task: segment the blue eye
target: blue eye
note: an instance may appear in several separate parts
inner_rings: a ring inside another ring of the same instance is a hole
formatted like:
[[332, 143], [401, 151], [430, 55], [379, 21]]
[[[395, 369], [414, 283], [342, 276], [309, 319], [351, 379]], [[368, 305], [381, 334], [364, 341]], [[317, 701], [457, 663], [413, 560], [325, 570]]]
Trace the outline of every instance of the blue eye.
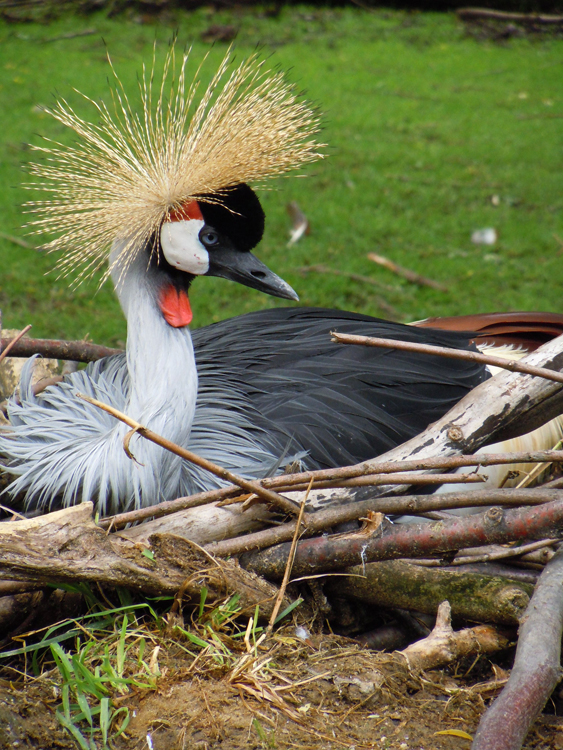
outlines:
[[206, 246], [212, 246], [218, 243], [219, 239], [218, 233], [213, 230], [209, 229], [203, 229], [199, 236], [202, 243]]

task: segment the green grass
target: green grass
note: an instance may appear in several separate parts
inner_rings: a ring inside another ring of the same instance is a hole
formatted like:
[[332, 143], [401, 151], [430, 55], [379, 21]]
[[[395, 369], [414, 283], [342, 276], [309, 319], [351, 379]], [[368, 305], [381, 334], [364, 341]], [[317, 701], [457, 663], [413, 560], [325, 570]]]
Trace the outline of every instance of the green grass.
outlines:
[[[40, 135], [68, 140], [63, 128], [40, 110], [56, 92], [76, 104], [84, 115], [90, 110], [71, 89], [76, 88], [94, 98], [107, 97], [108, 70], [104, 41], [126, 86], [133, 88], [142, 60], [149, 60], [155, 38], [162, 56], [175, 29], [181, 43], [192, 44], [196, 62], [210, 49], [209, 72], [225, 52], [225, 44], [203, 44], [201, 34], [212, 24], [230, 24], [238, 28], [237, 55], [243, 55], [261, 44], [274, 65], [280, 65], [324, 112], [328, 158], [309, 169], [307, 179], [279, 179], [274, 190], [260, 193], [268, 218], [266, 235], [257, 253], [300, 293], [301, 304], [335, 306], [382, 316], [376, 297], [383, 294], [402, 320], [479, 311], [527, 309], [560, 310], [559, 292], [562, 285], [563, 191], [563, 91], [561, 87], [562, 42], [555, 39], [516, 39], [502, 45], [468, 38], [452, 15], [312, 8], [285, 8], [277, 18], [256, 10], [213, 13], [207, 9], [171, 16], [169, 24], [138, 24], [134, 18], [109, 19], [102, 15], [63, 18], [51, 24], [0, 25], [0, 133], [4, 153], [0, 163], [0, 231], [24, 237], [22, 203], [30, 196], [19, 187], [23, 177], [21, 165], [30, 159], [27, 143], [40, 143]], [[31, 321], [34, 336], [81, 337], [87, 334], [100, 343], [116, 344], [125, 340], [125, 324], [109, 285], [96, 293], [95, 283], [71, 292], [65, 281], [46, 274], [55, 260], [0, 239], [1, 265], [0, 302], [5, 327], [19, 327]], [[191, 296], [196, 326], [259, 308], [286, 304], [217, 278], [195, 282]], [[449, 287], [447, 293], [411, 286], [365, 259], [372, 249]], [[287, 249], [288, 221], [284, 205], [295, 199], [311, 221], [311, 234]], [[370, 276], [394, 288], [384, 293], [368, 284], [330, 275], [297, 273], [297, 267], [322, 263], [334, 269]], [[469, 238], [475, 228], [496, 227], [500, 237], [493, 249], [473, 245]], [[94, 35], [48, 41], [94, 27]]]

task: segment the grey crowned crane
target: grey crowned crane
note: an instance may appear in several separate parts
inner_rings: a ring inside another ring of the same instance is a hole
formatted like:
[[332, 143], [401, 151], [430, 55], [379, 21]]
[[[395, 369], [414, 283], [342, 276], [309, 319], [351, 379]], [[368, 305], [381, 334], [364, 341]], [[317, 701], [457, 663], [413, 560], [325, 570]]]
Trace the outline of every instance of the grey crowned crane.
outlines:
[[[218, 275], [276, 296], [296, 301], [297, 294], [249, 251], [261, 240], [265, 218], [257, 197], [249, 186], [319, 158], [314, 136], [319, 124], [314, 112], [296, 99], [279, 74], [270, 74], [252, 57], [230, 73], [227, 57], [197, 106], [193, 105], [197, 83], [185, 85], [186, 56], [174, 78], [174, 50], [167, 59], [154, 110], [151, 90], [154, 71], [140, 80], [141, 110], [136, 114], [116, 77], [113, 110], [96, 103], [99, 124], [85, 122], [62, 100], [50, 113], [77, 133], [80, 142], [71, 148], [52, 142], [43, 149], [47, 161], [31, 166], [39, 188], [51, 193], [47, 200], [31, 204], [36, 231], [57, 231], [50, 249], [61, 252], [61, 268], [86, 276], [106, 262], [128, 324], [126, 353], [98, 361], [35, 396], [31, 386], [32, 360], [23, 371], [19, 395], [8, 407], [10, 425], [0, 433], [0, 455], [4, 468], [16, 477], [7, 491], [13, 498], [23, 497], [24, 509], [42, 511], [93, 499], [101, 515], [154, 504], [218, 485], [220, 480], [149, 442], [137, 439], [132, 447], [135, 461], [122, 450], [127, 426], [76, 396], [79, 391], [112, 405], [161, 435], [231, 470], [248, 477], [264, 477], [296, 457], [307, 468], [335, 467], [368, 459], [412, 437], [451, 408], [468, 391], [491, 375], [482, 365], [396, 351], [343, 347], [330, 342], [331, 330], [468, 348], [469, 334], [402, 325], [350, 312], [296, 308], [255, 312], [190, 332], [192, 318], [189, 291], [196, 276]], [[163, 93], [171, 77], [169, 97]]]

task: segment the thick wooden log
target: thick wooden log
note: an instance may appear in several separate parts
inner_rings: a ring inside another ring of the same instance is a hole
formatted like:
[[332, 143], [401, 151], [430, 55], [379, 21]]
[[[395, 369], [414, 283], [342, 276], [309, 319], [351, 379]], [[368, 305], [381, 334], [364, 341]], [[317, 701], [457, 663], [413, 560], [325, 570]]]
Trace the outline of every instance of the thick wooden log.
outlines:
[[532, 585], [480, 574], [426, 568], [401, 561], [388, 561], [357, 566], [347, 569], [351, 577], [328, 578], [324, 592], [330, 597], [342, 597], [375, 607], [410, 610], [432, 614], [436, 614], [441, 603], [445, 600], [450, 602], [452, 615], [472, 622], [493, 623], [512, 626], [517, 625], [527, 606], [533, 590]]
[[187, 596], [198, 596], [203, 585], [209, 589], [208, 600], [212, 601], [239, 592], [241, 608], [250, 610], [259, 604], [262, 617], [269, 617], [278, 591], [276, 587], [240, 568], [237, 563], [230, 561], [217, 561], [211, 556], [184, 539], [169, 535], [153, 534], [146, 543], [137, 543], [118, 534], [109, 534], [95, 524], [92, 517], [93, 503], [84, 503], [77, 506], [27, 520], [0, 523], [0, 574], [4, 579], [44, 585], [54, 583], [83, 581], [89, 583], [123, 587], [150, 595], [175, 594], [181, 589]]

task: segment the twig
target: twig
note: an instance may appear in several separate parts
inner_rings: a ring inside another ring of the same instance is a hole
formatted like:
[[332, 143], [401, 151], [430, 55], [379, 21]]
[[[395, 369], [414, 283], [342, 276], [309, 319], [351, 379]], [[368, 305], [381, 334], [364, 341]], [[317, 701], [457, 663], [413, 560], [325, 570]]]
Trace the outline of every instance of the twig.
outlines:
[[[302, 535], [308, 537], [337, 525], [362, 518], [371, 510], [391, 515], [419, 515], [429, 510], [461, 508], [497, 505], [521, 506], [528, 504], [543, 504], [552, 502], [561, 496], [555, 490], [545, 491], [541, 489], [521, 490], [502, 489], [500, 490], [482, 490], [448, 493], [437, 495], [413, 495], [398, 497], [378, 497], [308, 514], [306, 531]], [[263, 549], [290, 540], [295, 530], [295, 521], [249, 534], [243, 537], [207, 544], [206, 549], [215, 556], [229, 556]], [[406, 548], [401, 556], [410, 557], [410, 552]], [[455, 549], [467, 547], [472, 545], [460, 544]], [[425, 525], [426, 530], [431, 525]]]
[[[95, 361], [104, 357], [119, 353], [123, 351], [83, 341], [68, 341], [41, 339], [32, 339], [26, 338], [19, 341], [14, 347], [12, 356], [19, 357], [29, 357], [35, 354], [40, 354], [47, 358], [85, 362]], [[1, 347], [6, 346], [11, 340], [2, 338], [0, 342]]]
[[441, 284], [433, 280], [423, 276], [409, 269], [400, 266], [384, 256], [372, 252], [367, 255], [368, 259], [402, 277], [415, 284], [428, 287], [443, 292], [449, 292], [448, 288]]
[[77, 393], [77, 397], [103, 410], [128, 425], [138, 434], [154, 443], [204, 469], [226, 481], [236, 485], [247, 491], [255, 494], [263, 499], [288, 513], [295, 514], [299, 512], [298, 506], [292, 501], [270, 490], [264, 488], [257, 482], [244, 479], [220, 466], [197, 455], [186, 449], [181, 447], [150, 430], [126, 415], [110, 406], [83, 394]]
[[2, 349], [0, 355], [0, 364], [6, 356], [14, 349], [16, 345], [33, 325], [29, 324], [17, 334], [14, 338], [10, 340], [5, 340], [9, 343], [4, 344], [5, 339], [1, 339], [1, 345]]
[[[399, 462], [391, 461], [378, 463], [375, 459], [368, 467], [366, 464], [300, 473], [261, 480], [260, 484], [264, 487], [281, 491], [293, 491], [295, 486], [306, 485], [314, 477], [316, 487], [319, 482], [357, 477], [367, 472], [384, 474], [400, 471], [413, 471], [439, 469], [444, 470], [470, 466], [483, 467], [516, 463], [563, 462], [563, 451], [552, 451], [547, 451], [453, 456], [449, 456]], [[105, 528], [120, 529], [131, 523], [136, 523], [151, 518], [160, 518], [190, 508], [202, 506], [237, 496], [241, 489], [235, 485], [161, 503], [157, 505], [108, 517], [100, 521], [99, 525]], [[488, 503], [503, 502], [497, 498]], [[477, 497], [472, 493], [469, 497], [473, 498]]]
[[0, 232], [0, 238], [4, 239], [11, 243], [22, 247], [26, 249], [35, 250], [40, 250], [43, 248], [40, 246], [35, 246], [20, 238], [16, 236], [2, 232]]
[[278, 595], [266, 631], [267, 637], [271, 633], [281, 606], [289, 580], [300, 530], [309, 493], [314, 480], [311, 480], [308, 490], [301, 503], [300, 511], [295, 526], [295, 531], [289, 553], [286, 567]]
[[548, 563], [538, 582], [521, 624], [514, 665], [506, 687], [482, 718], [474, 739], [472, 750], [519, 750], [532, 723], [538, 715], [561, 677], [560, 655], [563, 626], [563, 550], [559, 550]]
[[93, 29], [86, 29], [81, 31], [63, 34], [55, 37], [47, 38], [41, 40], [45, 43], [55, 42], [61, 40], [68, 40], [76, 38], [81, 37], [92, 35], [97, 33], [97, 29], [91, 28]]
[[563, 384], [563, 373], [543, 368], [531, 366], [515, 360], [508, 360], [467, 350], [462, 350], [432, 345], [381, 338], [344, 334], [333, 331], [331, 335], [331, 340], [337, 343], [369, 346], [394, 349], [438, 356], [447, 358], [471, 361], [494, 366], [514, 372], [518, 372], [551, 380]]
[[97, 524], [102, 528], [116, 530], [121, 529], [129, 524], [133, 524], [151, 518], [160, 518], [190, 508], [194, 508], [228, 499], [240, 493], [240, 487], [233, 485], [224, 488], [198, 493], [188, 497], [179, 498], [171, 501], [165, 501], [154, 506], [111, 516], [101, 519]]
[[[484, 562], [489, 562], [509, 558], [519, 558], [528, 553], [548, 546], [552, 546], [558, 541], [554, 539], [548, 539], [526, 544], [516, 547], [497, 549], [490, 552], [482, 554], [468, 555], [457, 557], [452, 561], [448, 562], [446, 566], [451, 567]], [[441, 567], [445, 564], [439, 560], [426, 560], [423, 564], [429, 567]]]
[[[544, 462], [540, 462], [533, 467], [529, 472], [527, 472], [523, 478], [516, 486], [518, 488], [529, 486], [548, 468], [550, 464]], [[557, 444], [553, 446], [553, 449], [559, 450], [562, 446], [562, 442], [560, 439]]]
[[[483, 475], [474, 473], [468, 474], [411, 474], [407, 473], [395, 474], [374, 474], [370, 473], [359, 477], [347, 479], [337, 478], [333, 480], [327, 480], [315, 481], [315, 490], [334, 488], [359, 487], [375, 487], [385, 485], [407, 485], [458, 484], [485, 483], [487, 478]], [[305, 482], [284, 485], [286, 491], [306, 491], [308, 486]], [[314, 482], [314, 476], [310, 479]]]

